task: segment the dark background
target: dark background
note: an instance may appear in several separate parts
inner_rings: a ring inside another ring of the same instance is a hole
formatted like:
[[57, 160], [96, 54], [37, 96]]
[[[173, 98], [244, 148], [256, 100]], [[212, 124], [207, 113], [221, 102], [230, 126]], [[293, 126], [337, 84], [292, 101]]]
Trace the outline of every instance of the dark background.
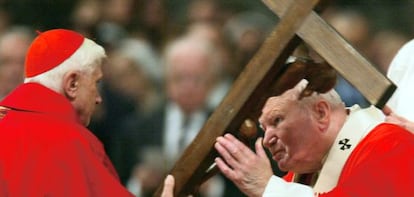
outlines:
[[[70, 16], [73, 8], [77, 2], [72, 0], [0, 0], [0, 9], [5, 10], [9, 13], [12, 22], [16, 24], [25, 24], [30, 25], [37, 29], [47, 29], [59, 27], [68, 27], [70, 23]], [[408, 34], [412, 35], [414, 31], [414, 22], [411, 20], [414, 9], [414, 1], [410, 0], [337, 0], [329, 2], [336, 6], [359, 10], [366, 14], [372, 20], [374, 30], [387, 29], [392, 29], [404, 32]], [[272, 15], [262, 3], [260, 0], [226, 0], [220, 2], [222, 6], [235, 12], [250, 9], [257, 9], [267, 14]], [[180, 20], [181, 14], [190, 0], [171, 0], [166, 1], [171, 20]]]

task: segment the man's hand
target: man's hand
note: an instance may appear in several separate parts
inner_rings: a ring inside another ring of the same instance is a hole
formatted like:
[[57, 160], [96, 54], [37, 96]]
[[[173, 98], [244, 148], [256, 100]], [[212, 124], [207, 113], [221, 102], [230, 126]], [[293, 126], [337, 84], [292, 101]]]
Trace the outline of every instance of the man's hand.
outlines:
[[411, 121], [405, 118], [394, 113], [390, 107], [386, 106], [384, 106], [384, 107], [382, 110], [385, 116], [385, 122], [386, 122], [398, 125], [406, 129], [412, 133], [414, 134], [414, 122]]
[[266, 186], [270, 178], [273, 174], [269, 160], [262, 145], [262, 138], [258, 138], [255, 145], [256, 149], [256, 154], [231, 134], [227, 134], [223, 137], [218, 137], [215, 146], [216, 149], [222, 158], [216, 158], [215, 161], [218, 167], [225, 176], [235, 183], [238, 188], [248, 196], [262, 196]]
[[173, 192], [175, 181], [173, 176], [172, 175], [168, 175], [165, 179], [164, 181], [164, 185], [163, 190], [161, 196], [162, 197], [173, 197]]
[[394, 113], [390, 113], [390, 114], [386, 116], [385, 121], [386, 122], [394, 124], [399, 125], [399, 126], [404, 128], [412, 133], [414, 133], [414, 122], [412, 122]]

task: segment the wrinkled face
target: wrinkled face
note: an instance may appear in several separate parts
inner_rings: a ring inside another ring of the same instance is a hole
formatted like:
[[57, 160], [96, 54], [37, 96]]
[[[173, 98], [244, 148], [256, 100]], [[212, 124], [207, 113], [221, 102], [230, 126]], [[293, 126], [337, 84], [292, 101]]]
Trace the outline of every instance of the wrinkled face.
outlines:
[[296, 97], [292, 95], [292, 91], [287, 91], [281, 96], [269, 98], [262, 111], [262, 114], [259, 120], [260, 123], [265, 132], [264, 145], [270, 150], [272, 157], [278, 164], [280, 169], [284, 171], [292, 171], [298, 173], [302, 173], [313, 172], [321, 168], [321, 161], [325, 153], [318, 152], [319, 148], [317, 148], [320, 141], [318, 129], [315, 121], [309, 109], [300, 107]]
[[76, 110], [82, 124], [86, 126], [89, 125], [91, 117], [95, 109], [96, 105], [101, 103], [102, 99], [98, 90], [98, 84], [103, 76], [101, 67], [99, 66], [91, 73], [84, 72], [80, 74], [78, 84], [78, 88], [75, 99], [72, 103]]

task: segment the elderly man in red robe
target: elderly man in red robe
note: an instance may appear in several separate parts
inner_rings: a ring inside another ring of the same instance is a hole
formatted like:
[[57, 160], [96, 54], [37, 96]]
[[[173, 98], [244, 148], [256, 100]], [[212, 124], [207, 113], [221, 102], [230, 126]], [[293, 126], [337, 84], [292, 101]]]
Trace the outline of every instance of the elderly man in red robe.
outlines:
[[[259, 121], [265, 133], [264, 138], [259, 138], [256, 142], [256, 153], [251, 150], [230, 133], [218, 138], [215, 147], [221, 156], [214, 160], [223, 174], [233, 181], [242, 192], [251, 197], [306, 196], [336, 197], [353, 196], [379, 196], [383, 197], [396, 196], [414, 196], [414, 156], [414, 135], [400, 126], [384, 122], [384, 116], [381, 110], [374, 107], [362, 109], [357, 106], [350, 108], [345, 108], [337, 93], [333, 90], [323, 94], [316, 93], [304, 98], [300, 97], [308, 81], [301, 81], [298, 85], [279, 96], [269, 98], [264, 107]], [[273, 159], [278, 162], [279, 169], [290, 172], [283, 179], [273, 175], [270, 164], [262, 144], [270, 150]], [[165, 181], [164, 189], [171, 191], [174, 185], [174, 179], [170, 174]]]
[[[256, 143], [256, 153], [253, 152], [230, 134], [218, 138], [215, 147], [221, 156], [216, 162], [221, 171], [249, 196], [382, 196], [412, 196], [414, 192], [414, 156], [414, 135], [403, 128], [393, 124], [383, 123], [384, 119], [383, 113], [375, 107], [363, 109], [356, 106], [346, 109], [334, 89], [322, 95], [315, 93], [310, 96], [301, 99], [299, 96], [308, 82], [303, 81], [294, 88], [287, 91], [279, 96], [269, 98], [263, 109], [259, 121], [265, 133], [264, 139], [258, 139]], [[284, 180], [273, 175], [269, 163], [261, 143], [270, 150], [273, 159], [278, 162], [279, 169], [289, 172]]]
[[0, 102], [0, 196], [132, 196], [119, 182], [117, 174], [108, 158], [100, 141], [86, 128], [96, 105], [102, 102], [97, 85], [102, 76], [101, 63], [106, 56], [104, 49], [91, 40], [73, 31], [62, 29], [54, 29], [39, 34], [37, 38], [33, 41], [26, 56], [25, 67], [25, 81]]

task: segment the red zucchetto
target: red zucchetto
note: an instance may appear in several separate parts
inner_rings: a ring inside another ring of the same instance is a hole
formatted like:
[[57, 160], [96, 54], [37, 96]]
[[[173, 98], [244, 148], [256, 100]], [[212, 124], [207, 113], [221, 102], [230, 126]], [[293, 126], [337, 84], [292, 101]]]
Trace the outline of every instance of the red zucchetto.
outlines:
[[53, 29], [40, 33], [34, 40], [29, 48], [26, 56], [25, 65], [25, 77], [32, 77], [50, 70], [59, 65], [74, 54], [76, 50], [80, 47], [84, 40], [84, 36], [76, 32], [70, 30], [62, 29]]

